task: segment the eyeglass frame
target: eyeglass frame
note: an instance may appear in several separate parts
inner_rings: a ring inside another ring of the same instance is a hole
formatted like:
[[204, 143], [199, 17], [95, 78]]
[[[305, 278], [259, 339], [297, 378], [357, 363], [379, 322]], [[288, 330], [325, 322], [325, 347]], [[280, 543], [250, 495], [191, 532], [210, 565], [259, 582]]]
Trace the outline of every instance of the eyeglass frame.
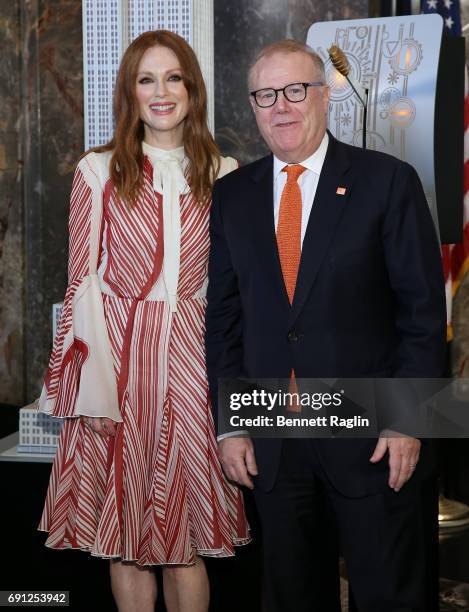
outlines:
[[[307, 96], [308, 87], [313, 87], [325, 86], [324, 82], [296, 82], [288, 84], [285, 87], [276, 89], [271, 87], [266, 87], [253, 91], [249, 92], [254, 99], [256, 104], [259, 108], [269, 108], [275, 105], [278, 99], [278, 93], [282, 92], [286, 100], [292, 103], [299, 103], [305, 100]], [[294, 85], [303, 85], [305, 94], [303, 99], [294, 101], [289, 99], [286, 94], [285, 90]], [[275, 98], [271, 105], [264, 106], [260, 105], [255, 95], [261, 91], [274, 91], [275, 95]]]

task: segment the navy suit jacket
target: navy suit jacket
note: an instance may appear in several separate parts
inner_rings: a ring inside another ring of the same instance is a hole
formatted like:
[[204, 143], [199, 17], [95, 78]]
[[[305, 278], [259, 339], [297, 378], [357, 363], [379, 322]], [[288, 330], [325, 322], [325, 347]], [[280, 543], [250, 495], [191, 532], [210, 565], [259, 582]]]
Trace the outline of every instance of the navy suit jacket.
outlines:
[[[444, 285], [440, 252], [435, 230], [419, 178], [410, 165], [388, 155], [343, 144], [329, 135], [329, 144], [304, 239], [294, 299], [290, 306], [283, 280], [276, 242], [273, 211], [273, 159], [271, 155], [238, 169], [215, 182], [210, 227], [211, 242], [206, 330], [207, 367], [215, 422], [217, 424], [217, 379], [241, 376], [253, 378], [288, 378], [292, 369], [298, 378], [372, 377], [440, 377], [444, 372], [446, 321]], [[316, 440], [317, 451], [323, 467], [332, 484], [345, 494], [353, 496], [366, 495], [385, 487], [388, 474], [387, 460], [375, 465], [368, 463], [377, 440], [332, 440]], [[275, 481], [281, 450], [281, 440], [255, 439], [254, 443], [259, 472], [255, 485], [268, 490]], [[344, 196], [337, 193], [337, 187], [345, 188]]]

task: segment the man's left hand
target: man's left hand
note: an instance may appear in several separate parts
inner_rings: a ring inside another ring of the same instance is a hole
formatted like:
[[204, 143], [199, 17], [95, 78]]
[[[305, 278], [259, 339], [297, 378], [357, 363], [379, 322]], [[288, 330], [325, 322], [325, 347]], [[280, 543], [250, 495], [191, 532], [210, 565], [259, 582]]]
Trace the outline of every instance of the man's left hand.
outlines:
[[421, 443], [418, 439], [402, 435], [396, 432], [384, 432], [378, 441], [370, 461], [376, 463], [382, 460], [388, 450], [389, 454], [389, 462], [390, 472], [388, 484], [397, 493], [411, 477], [418, 463]]

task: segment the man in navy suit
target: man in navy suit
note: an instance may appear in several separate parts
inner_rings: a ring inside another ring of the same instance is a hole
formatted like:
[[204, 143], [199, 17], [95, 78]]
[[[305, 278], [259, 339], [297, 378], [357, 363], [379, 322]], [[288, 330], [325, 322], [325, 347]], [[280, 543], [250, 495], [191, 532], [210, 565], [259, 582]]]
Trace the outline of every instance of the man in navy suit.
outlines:
[[[438, 242], [422, 187], [414, 168], [390, 156], [349, 146], [335, 140], [326, 128], [329, 93], [321, 60], [309, 47], [293, 41], [281, 41], [262, 50], [249, 73], [250, 99], [260, 132], [273, 153], [226, 176], [215, 184], [211, 220], [211, 245], [206, 326], [207, 365], [216, 424], [218, 378], [288, 378], [294, 373], [295, 378], [423, 378], [443, 376], [445, 348], [445, 297]], [[219, 456], [228, 479], [253, 489], [263, 533], [266, 611], [336, 611], [338, 603], [332, 592], [327, 602], [315, 607], [319, 594], [328, 583], [326, 549], [317, 549], [322, 527], [324, 497], [336, 520], [352, 589], [360, 612], [426, 612], [424, 588], [425, 564], [420, 502], [421, 479], [428, 474], [427, 445], [416, 439], [383, 431], [379, 439], [251, 439], [242, 433], [233, 436], [219, 431]], [[288, 231], [283, 198], [292, 166], [303, 166], [294, 178], [301, 194], [301, 231], [290, 239], [299, 241], [300, 257], [293, 294], [289, 293], [278, 233]]]

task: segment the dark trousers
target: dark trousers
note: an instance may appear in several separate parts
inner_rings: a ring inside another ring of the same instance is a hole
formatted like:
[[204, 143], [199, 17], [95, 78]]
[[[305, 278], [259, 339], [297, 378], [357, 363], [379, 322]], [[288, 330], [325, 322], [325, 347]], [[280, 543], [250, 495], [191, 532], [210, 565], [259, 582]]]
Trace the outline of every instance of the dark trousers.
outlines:
[[255, 488], [254, 495], [263, 533], [265, 600], [265, 612], [340, 612], [338, 585], [338, 554], [334, 534], [339, 533], [341, 550], [346, 562], [351, 588], [359, 612], [425, 612], [425, 559], [420, 487], [417, 481], [407, 483], [398, 494], [388, 488], [381, 493], [360, 498], [346, 498], [330, 485], [316, 454], [314, 439], [284, 440], [279, 471], [274, 488], [267, 493]]

